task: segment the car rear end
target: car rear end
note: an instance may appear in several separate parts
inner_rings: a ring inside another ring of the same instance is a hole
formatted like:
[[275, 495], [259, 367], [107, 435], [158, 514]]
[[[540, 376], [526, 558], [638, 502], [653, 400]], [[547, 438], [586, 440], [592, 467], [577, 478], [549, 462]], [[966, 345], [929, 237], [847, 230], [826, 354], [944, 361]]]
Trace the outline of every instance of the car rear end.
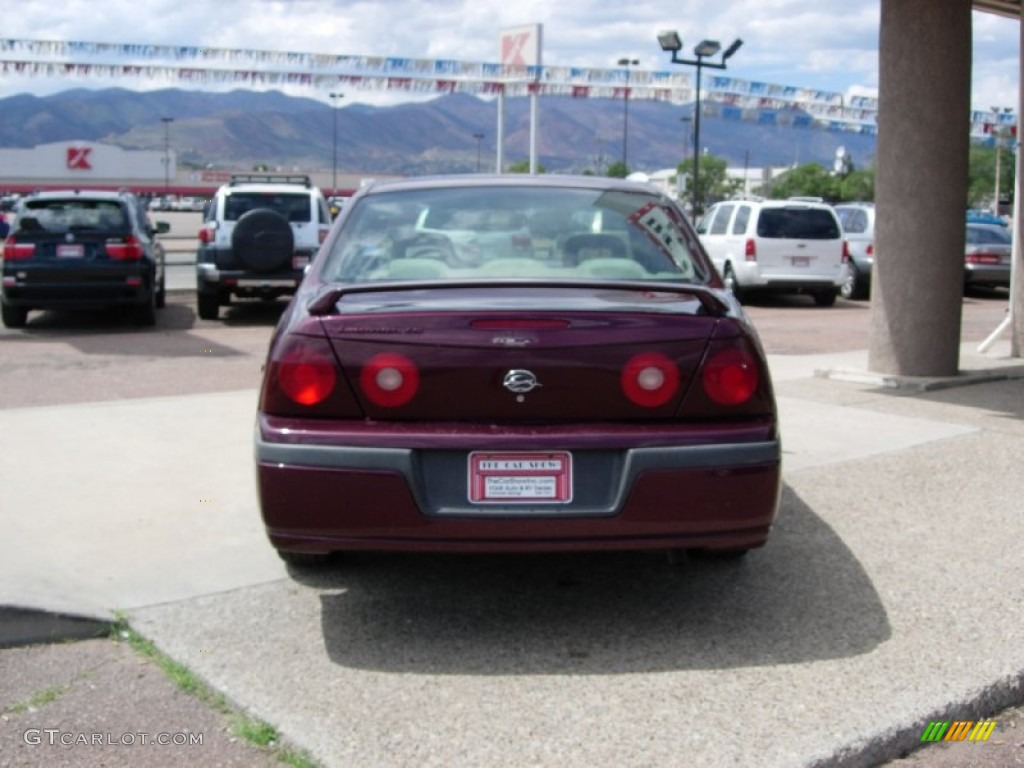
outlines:
[[[269, 354], [260, 399], [256, 443], [258, 484], [263, 518], [272, 544], [284, 553], [324, 553], [336, 550], [530, 551], [588, 549], [699, 548], [739, 551], [764, 544], [776, 515], [780, 485], [780, 448], [774, 400], [763, 353], [739, 305], [726, 294], [680, 214], [662, 206], [654, 193], [626, 188], [612, 204], [596, 181], [593, 189], [542, 188], [533, 211], [560, 197], [602, 201], [631, 218], [636, 231], [627, 245], [643, 271], [628, 270], [601, 251], [587, 264], [567, 265], [546, 251], [557, 237], [538, 238], [537, 264], [507, 279], [486, 263], [437, 279], [391, 279], [383, 252], [391, 237], [359, 238], [361, 210], [375, 207], [372, 193], [354, 201], [343, 230], [324, 245], [329, 249], [281, 321]], [[413, 182], [384, 187], [376, 215], [431, 196]], [[480, 180], [467, 194], [510, 201], [533, 191], [510, 182]], [[491, 262], [507, 268], [512, 260], [503, 256]], [[682, 266], [684, 251], [695, 261]]]
[[25, 201], [4, 244], [2, 297], [6, 315], [34, 309], [80, 309], [127, 305], [145, 305], [155, 289], [155, 265], [147, 245], [133, 227], [129, 207], [118, 199], [92, 199], [75, 192], [65, 196], [51, 195]]
[[203, 295], [216, 297], [219, 303], [227, 303], [232, 295], [242, 297], [273, 298], [294, 293], [330, 228], [330, 217], [324, 198], [313, 188], [305, 184], [264, 184], [239, 182], [222, 189], [208, 208], [199, 237], [197, 256], [197, 287], [202, 305]]
[[745, 288], [798, 292], [834, 297], [842, 283], [844, 266], [849, 257], [835, 212], [828, 205], [798, 201], [766, 201], [760, 204], [754, 231], [749, 235], [745, 244], [744, 259], [737, 268], [737, 276]]
[[965, 268], [965, 287], [1009, 287], [1012, 262], [1012, 239], [1006, 228], [1001, 226], [969, 223], [966, 229]]

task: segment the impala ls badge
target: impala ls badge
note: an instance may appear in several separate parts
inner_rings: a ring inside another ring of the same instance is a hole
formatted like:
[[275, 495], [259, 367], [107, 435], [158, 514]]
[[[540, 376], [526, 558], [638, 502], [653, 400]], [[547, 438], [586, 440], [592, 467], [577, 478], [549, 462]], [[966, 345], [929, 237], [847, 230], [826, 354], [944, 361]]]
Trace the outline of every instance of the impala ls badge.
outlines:
[[503, 386], [510, 391], [519, 394], [525, 394], [542, 385], [536, 379], [536, 377], [531, 371], [523, 369], [512, 369], [507, 372], [504, 378]]

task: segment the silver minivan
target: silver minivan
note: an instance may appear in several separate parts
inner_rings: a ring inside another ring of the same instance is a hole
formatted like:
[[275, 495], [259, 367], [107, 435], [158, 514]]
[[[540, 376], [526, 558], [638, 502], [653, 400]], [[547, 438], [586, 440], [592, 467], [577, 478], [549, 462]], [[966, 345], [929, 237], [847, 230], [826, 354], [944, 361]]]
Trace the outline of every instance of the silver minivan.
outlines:
[[843, 281], [848, 254], [840, 225], [833, 208], [817, 198], [793, 198], [785, 200], [767, 200], [756, 197], [718, 202], [708, 211], [697, 228], [701, 241], [726, 284], [738, 299], [752, 292], [802, 293], [811, 295], [818, 306], [833, 306]]
[[867, 299], [870, 293], [871, 276], [875, 252], [875, 205], [869, 202], [853, 202], [835, 205], [835, 210], [845, 234], [850, 258], [840, 293], [845, 299]]

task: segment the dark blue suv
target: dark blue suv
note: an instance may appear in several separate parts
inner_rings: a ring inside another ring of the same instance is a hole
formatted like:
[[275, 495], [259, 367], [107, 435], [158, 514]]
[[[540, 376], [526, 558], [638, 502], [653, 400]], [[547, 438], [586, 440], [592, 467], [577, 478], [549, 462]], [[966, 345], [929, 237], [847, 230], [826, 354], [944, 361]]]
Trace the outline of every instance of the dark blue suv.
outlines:
[[155, 235], [169, 231], [167, 222], [151, 223], [140, 200], [130, 193], [87, 189], [43, 192], [24, 197], [17, 205], [14, 221], [4, 242], [1, 303], [3, 325], [13, 329], [25, 326], [30, 309], [84, 309], [127, 306], [137, 325], [154, 325], [157, 309], [165, 304], [165, 251]]

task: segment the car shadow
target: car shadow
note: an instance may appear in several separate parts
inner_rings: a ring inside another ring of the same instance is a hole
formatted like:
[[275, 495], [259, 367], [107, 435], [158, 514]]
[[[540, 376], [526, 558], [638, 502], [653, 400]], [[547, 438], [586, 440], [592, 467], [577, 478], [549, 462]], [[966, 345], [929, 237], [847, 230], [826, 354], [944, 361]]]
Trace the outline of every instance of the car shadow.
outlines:
[[231, 327], [258, 326], [275, 326], [289, 304], [288, 300], [282, 299], [265, 301], [261, 300], [246, 300], [233, 300], [231, 304], [220, 308], [220, 322]]
[[[195, 311], [189, 306], [169, 299], [165, 307], [157, 310], [157, 324], [149, 327], [134, 326], [124, 310], [119, 308], [93, 311], [50, 310], [32, 313], [25, 328], [3, 332], [2, 343], [57, 343], [70, 345], [83, 354], [173, 358], [196, 357], [237, 357], [246, 353], [232, 347], [189, 332], [197, 329]], [[154, 333], [161, 336], [157, 352], [153, 337]]]
[[293, 571], [293, 577], [321, 592], [321, 622], [326, 650], [332, 662], [348, 667], [404, 673], [499, 675], [518, 674], [620, 674], [688, 669], [722, 669], [834, 659], [868, 653], [890, 637], [891, 630], [882, 601], [852, 552], [791, 488], [784, 488], [779, 522], [768, 545], [738, 562], [691, 559], [673, 565], [663, 552], [520, 555], [348, 555], [336, 567], [314, 573]]

